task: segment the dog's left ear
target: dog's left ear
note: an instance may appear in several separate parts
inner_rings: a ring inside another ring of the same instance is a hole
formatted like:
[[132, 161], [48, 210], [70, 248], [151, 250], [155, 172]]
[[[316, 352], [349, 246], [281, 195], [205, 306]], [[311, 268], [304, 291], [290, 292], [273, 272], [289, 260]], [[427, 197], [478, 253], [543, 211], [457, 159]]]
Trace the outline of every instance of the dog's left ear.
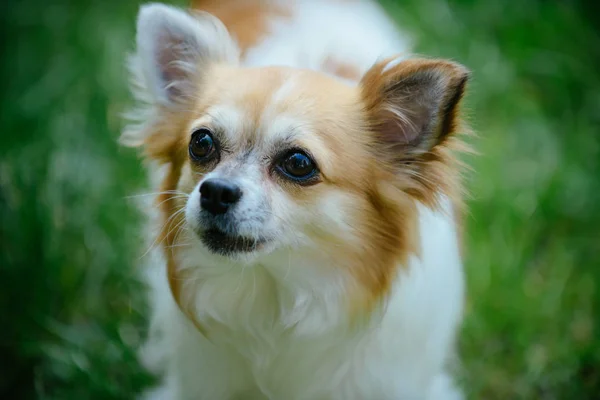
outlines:
[[446, 61], [419, 59], [409, 59], [402, 61], [394, 59], [383, 61], [373, 66], [361, 80], [361, 90], [370, 126], [376, 136], [376, 141], [383, 145], [388, 156], [395, 161], [409, 161], [427, 152], [444, 141], [456, 129], [457, 119], [457, 109], [464, 92], [469, 75], [469, 71], [461, 65]]

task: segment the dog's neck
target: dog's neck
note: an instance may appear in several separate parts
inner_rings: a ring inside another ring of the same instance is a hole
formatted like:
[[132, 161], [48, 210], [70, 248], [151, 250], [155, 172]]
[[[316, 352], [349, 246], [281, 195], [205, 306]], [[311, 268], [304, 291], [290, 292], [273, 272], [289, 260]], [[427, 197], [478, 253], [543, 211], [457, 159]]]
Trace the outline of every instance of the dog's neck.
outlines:
[[318, 335], [341, 328], [346, 329], [360, 318], [357, 304], [361, 301], [355, 296], [358, 290], [353, 290], [351, 278], [341, 274], [344, 260], [335, 260], [322, 255], [293, 250], [278, 251], [253, 262], [241, 262], [204, 254], [198, 247], [179, 252], [176, 258], [178, 269], [188, 272], [181, 288], [181, 306], [210, 334], [211, 329], [225, 330], [230, 332], [272, 335], [277, 332], [305, 336]]

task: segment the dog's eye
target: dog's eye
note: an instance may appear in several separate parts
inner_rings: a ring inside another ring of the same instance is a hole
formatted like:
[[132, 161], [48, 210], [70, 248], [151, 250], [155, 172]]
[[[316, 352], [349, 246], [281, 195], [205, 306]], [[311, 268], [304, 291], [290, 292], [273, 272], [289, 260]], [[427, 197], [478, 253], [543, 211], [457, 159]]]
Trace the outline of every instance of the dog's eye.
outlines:
[[279, 168], [285, 175], [295, 180], [306, 180], [316, 175], [317, 171], [316, 165], [308, 155], [301, 151], [296, 150], [288, 153], [284, 156], [280, 163]]
[[202, 128], [195, 131], [192, 136], [189, 146], [189, 152], [191, 157], [196, 160], [201, 161], [205, 161], [211, 158], [215, 154], [216, 150], [216, 144], [214, 139], [210, 131], [206, 128]]

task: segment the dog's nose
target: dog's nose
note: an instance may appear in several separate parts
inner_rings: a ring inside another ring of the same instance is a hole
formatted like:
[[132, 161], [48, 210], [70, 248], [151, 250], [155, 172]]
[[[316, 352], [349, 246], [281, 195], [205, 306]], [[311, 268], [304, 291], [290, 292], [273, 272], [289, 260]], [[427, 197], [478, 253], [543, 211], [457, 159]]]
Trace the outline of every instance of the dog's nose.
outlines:
[[201, 195], [200, 202], [202, 208], [211, 213], [216, 215], [223, 214], [233, 205], [238, 202], [242, 195], [241, 189], [236, 185], [224, 179], [208, 179], [202, 183], [199, 190]]

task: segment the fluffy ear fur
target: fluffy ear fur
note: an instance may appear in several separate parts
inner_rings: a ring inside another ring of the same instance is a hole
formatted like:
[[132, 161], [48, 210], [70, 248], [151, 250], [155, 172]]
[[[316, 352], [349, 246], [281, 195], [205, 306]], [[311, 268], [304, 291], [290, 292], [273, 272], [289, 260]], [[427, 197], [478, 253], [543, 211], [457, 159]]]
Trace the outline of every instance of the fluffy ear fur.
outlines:
[[189, 14], [176, 8], [160, 4], [149, 4], [141, 7], [137, 23], [137, 49], [144, 75], [155, 97], [156, 101], [164, 105], [169, 105], [183, 100], [187, 97], [194, 95], [202, 69], [212, 62], [233, 62], [237, 60], [237, 50], [226, 29], [218, 19], [206, 13]]
[[391, 59], [376, 64], [366, 73], [361, 82], [361, 88], [371, 126], [378, 141], [386, 147], [387, 155], [395, 161], [410, 161], [428, 152], [441, 143], [455, 130], [457, 119], [457, 108], [464, 92], [469, 73], [465, 67], [451, 62], [421, 59], [409, 59], [405, 60]]
[[128, 146], [140, 146], [147, 143], [149, 137], [156, 135], [156, 124], [160, 113], [164, 111], [175, 110], [182, 106], [189, 109], [189, 104], [201, 94], [203, 74], [212, 63], [225, 63], [236, 64], [239, 60], [239, 51], [223, 24], [215, 17], [207, 13], [199, 12], [191, 14], [177, 8], [155, 3], [151, 3], [141, 7], [138, 16], [137, 25], [136, 50], [130, 58], [129, 63], [133, 93], [137, 102], [136, 108], [125, 116], [129, 121], [121, 136], [121, 144]]

